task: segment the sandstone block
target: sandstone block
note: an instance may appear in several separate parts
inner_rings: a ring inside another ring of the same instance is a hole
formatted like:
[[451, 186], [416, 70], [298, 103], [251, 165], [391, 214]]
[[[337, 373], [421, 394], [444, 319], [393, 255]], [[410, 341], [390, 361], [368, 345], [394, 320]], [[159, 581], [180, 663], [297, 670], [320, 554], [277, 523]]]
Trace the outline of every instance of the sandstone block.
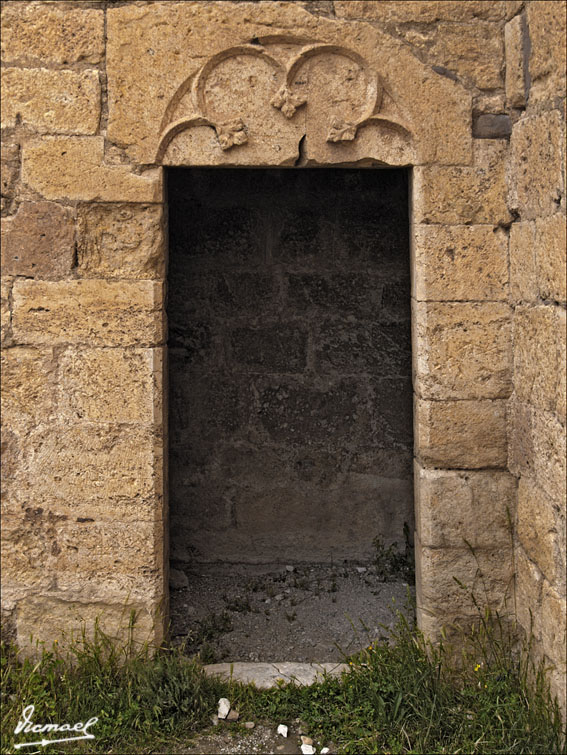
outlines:
[[556, 412], [561, 422], [565, 425], [566, 419], [566, 402], [567, 380], [566, 372], [567, 366], [566, 339], [567, 341], [567, 316], [565, 310], [558, 310], [556, 313], [558, 320], [558, 329], [557, 333], [558, 339], [558, 365], [557, 388], [557, 395]]
[[78, 595], [66, 595], [59, 593], [55, 595], [44, 595], [28, 596], [18, 602], [16, 612], [16, 628], [18, 644], [24, 654], [35, 655], [38, 651], [37, 640], [44, 641], [48, 649], [56, 639], [60, 646], [64, 647], [79, 641], [84, 631], [87, 638], [93, 639], [96, 624], [108, 636], [126, 641], [129, 634], [129, 625], [132, 610], [135, 616], [133, 635], [134, 644], [141, 645], [146, 642], [161, 642], [163, 623], [158, 607], [159, 598], [152, 594], [151, 599], [139, 604], [125, 602], [124, 596], [116, 596], [114, 603], [100, 600], [85, 601]]
[[22, 172], [23, 181], [31, 188], [43, 195], [47, 199], [64, 199], [88, 201], [143, 202], [161, 202], [161, 173], [154, 171], [147, 172], [143, 175], [135, 175], [125, 166], [103, 166], [104, 150], [104, 137], [46, 137], [28, 142], [24, 148]]
[[15, 186], [20, 170], [20, 149], [18, 144], [12, 143], [2, 143], [1, 149], [0, 168], [1, 200], [1, 205], [0, 209], [3, 210], [8, 207], [10, 202], [14, 196]]
[[148, 279], [163, 278], [165, 274], [165, 232], [162, 205], [91, 204], [79, 206], [77, 213], [77, 271], [83, 277], [126, 278]]
[[556, 212], [564, 194], [564, 182], [562, 170], [563, 159], [564, 129], [560, 112], [555, 109], [538, 115], [522, 119], [514, 127], [511, 139], [511, 156], [510, 168], [511, 174], [509, 202], [512, 207], [518, 210], [523, 220], [527, 220], [551, 215]]
[[533, 416], [534, 464], [536, 480], [552, 501], [559, 505], [567, 499], [567, 468], [566, 428], [557, 418], [555, 414], [534, 409]]
[[535, 220], [535, 252], [537, 271], [537, 281], [541, 298], [554, 300], [558, 302], [565, 302], [567, 298], [567, 261], [566, 216], [558, 213], [548, 217]]
[[2, 346], [7, 345], [11, 339], [12, 325], [12, 301], [11, 301], [14, 276], [2, 275], [0, 278], [0, 341]]
[[545, 0], [542, 2], [528, 3], [526, 8], [528, 28], [530, 43], [529, 72], [531, 81], [530, 98], [530, 103], [549, 101], [556, 97], [561, 97], [565, 95], [566, 49], [566, 16], [564, 3], [551, 0]]
[[526, 107], [526, 74], [524, 61], [525, 55], [525, 21], [523, 16], [519, 15], [511, 19], [504, 27], [505, 55], [506, 70], [505, 77], [505, 85], [507, 101], [511, 107], [518, 108]]
[[50, 202], [22, 202], [15, 216], [3, 219], [1, 236], [2, 240], [2, 273], [44, 279], [67, 277], [70, 273], [74, 258], [74, 225], [72, 212], [69, 208]]
[[65, 351], [61, 358], [61, 369], [59, 385], [59, 407], [69, 418], [95, 422], [123, 422], [160, 423], [161, 417], [156, 412], [156, 403], [161, 403], [154, 394], [162, 390], [161, 375], [162, 349], [77, 349], [73, 348]]
[[401, 32], [408, 42], [427, 56], [428, 61], [437, 65], [456, 75], [458, 79], [481, 89], [494, 89], [502, 87], [504, 60], [503, 42], [500, 34], [496, 34], [493, 23], [480, 20], [472, 20], [466, 23], [455, 23], [452, 18], [449, 22], [440, 21], [428, 30], [421, 28], [416, 32], [402, 27]]
[[505, 400], [488, 400], [432, 401], [417, 399], [415, 404], [414, 419], [414, 432], [416, 457], [426, 466], [472, 469], [482, 467], [505, 467], [507, 458], [506, 421]]
[[517, 545], [514, 553], [515, 571], [516, 614], [519, 623], [524, 629], [528, 635], [532, 634], [537, 643], [541, 641], [541, 626], [542, 620], [541, 607], [543, 576], [537, 566], [531, 562], [520, 545]]
[[473, 119], [473, 135], [475, 138], [492, 139], [496, 139], [509, 138], [512, 128], [510, 117], [505, 114], [480, 113]]
[[435, 223], [452, 225], [473, 224], [506, 224], [511, 218], [506, 204], [505, 143], [495, 140], [482, 140], [476, 142], [474, 147], [475, 161], [474, 167], [435, 166], [437, 165], [419, 166], [414, 169], [414, 222], [419, 223]]
[[40, 133], [93, 134], [97, 132], [100, 115], [101, 97], [98, 71], [94, 70], [77, 72], [48, 70], [43, 68], [37, 69], [3, 68], [1, 77], [2, 91], [2, 128], [15, 127], [18, 115], [22, 124]]
[[31, 423], [46, 423], [53, 419], [55, 412], [54, 392], [57, 378], [57, 364], [51, 348], [40, 349], [23, 347], [14, 347], [3, 350], [1, 357], [2, 373], [2, 415], [5, 426], [22, 431], [22, 426]]
[[510, 297], [512, 302], [531, 302], [537, 300], [538, 292], [536, 269], [534, 226], [533, 222], [516, 222], [511, 225], [509, 250], [510, 264]]
[[421, 544], [416, 537], [416, 562], [419, 566], [416, 576], [416, 599], [418, 607], [434, 617], [442, 624], [460, 617], [475, 615], [477, 611], [473, 601], [473, 596], [481, 607], [486, 606], [499, 611], [511, 610], [513, 606], [513, 554], [512, 545], [485, 549], [474, 549], [474, 553], [468, 548], [430, 548]]
[[426, 469], [415, 463], [415, 480], [416, 528], [421, 544], [433, 548], [464, 548], [468, 542], [473, 548], [509, 547], [512, 537], [511, 529], [516, 495], [516, 481], [507, 471], [472, 471], [468, 472]]
[[511, 310], [506, 303], [452, 303], [414, 302], [414, 339], [415, 389], [422, 398], [441, 399], [464, 399], [504, 398], [510, 395], [512, 388]]
[[566, 672], [566, 627], [567, 605], [565, 597], [558, 594], [551, 585], [544, 582], [542, 597], [542, 643], [544, 651], [562, 672]]
[[53, 282], [20, 279], [14, 285], [13, 331], [15, 340], [23, 344], [74, 344], [83, 343], [90, 346], [160, 345], [164, 339], [163, 291], [161, 282], [137, 281], [72, 280]]
[[82, 61], [96, 64], [101, 60], [104, 49], [104, 14], [102, 10], [47, 6], [43, 3], [34, 4], [11, 3], [4, 6], [2, 10], [2, 59], [6, 62], [17, 62], [21, 64], [43, 64], [47, 63], [68, 64]]
[[414, 270], [414, 295], [417, 300], [449, 301], [454, 300], [506, 300], [508, 279], [507, 244], [506, 234], [489, 226], [448, 226], [418, 225], [414, 227], [413, 242]]
[[508, 405], [508, 434], [509, 442], [508, 465], [511, 472], [517, 476], [528, 474], [533, 474], [534, 456], [532, 420], [532, 410], [529, 404], [518, 401], [514, 398]]
[[109, 507], [114, 499], [124, 500], [149, 499], [161, 493], [162, 473], [156, 451], [160, 441], [159, 431], [147, 426], [98, 424], [88, 423], [77, 425], [61, 424], [51, 425], [48, 430], [42, 428], [27, 436], [25, 448], [20, 460], [19, 469], [20, 490], [32, 496], [39, 502], [43, 499], [73, 500], [77, 504], [97, 499], [107, 500]]
[[471, 0], [465, 3], [458, 0], [436, 0], [425, 3], [421, 0], [407, 0], [402, 3], [397, 0], [383, 0], [379, 2], [375, 0], [334, 0], [335, 13], [338, 17], [351, 18], [360, 18], [392, 23], [414, 22], [429, 23], [440, 21], [468, 21], [478, 18], [488, 20], [498, 20], [504, 16], [505, 10], [505, 3], [497, 1], [488, 3], [481, 0]]
[[530, 477], [524, 476], [519, 479], [518, 492], [517, 517], [517, 537], [526, 554], [539, 568], [551, 583], [555, 581], [558, 564], [558, 537], [552, 502], [538, 485]]
[[516, 395], [520, 400], [532, 403], [536, 407], [550, 411], [555, 411], [558, 393], [559, 345], [559, 324], [556, 308], [549, 306], [521, 306], [516, 308], [514, 319], [514, 386]]

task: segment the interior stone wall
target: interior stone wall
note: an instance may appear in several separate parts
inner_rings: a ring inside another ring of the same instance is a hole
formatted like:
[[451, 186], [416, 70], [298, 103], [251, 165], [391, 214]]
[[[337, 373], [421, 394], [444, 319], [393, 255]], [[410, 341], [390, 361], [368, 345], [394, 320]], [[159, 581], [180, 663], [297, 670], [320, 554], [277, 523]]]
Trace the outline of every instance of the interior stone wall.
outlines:
[[[430, 636], [437, 636], [443, 623], [474, 618], [474, 608], [452, 578], [457, 577], [493, 608], [509, 609], [516, 572], [518, 615], [526, 626], [528, 606], [540, 619], [537, 646], [558, 665], [564, 648], [561, 512], [564, 508], [561, 393], [562, 256], [564, 92], [563, 2], [238, 2], [8, 2], [2, 3], [2, 184], [3, 508], [3, 614], [23, 647], [33, 632], [45, 638], [99, 615], [116, 629], [130, 606], [138, 609], [140, 635], [160, 640], [167, 611], [167, 497], [163, 405], [165, 232], [162, 174], [164, 166], [371, 166], [412, 167], [411, 242], [417, 595], [418, 622]], [[520, 441], [526, 442], [524, 472], [515, 460]], [[509, 520], [515, 521], [515, 561]]]
[[307, 169], [272, 170], [171, 169], [168, 178], [169, 234], [169, 400], [171, 557], [174, 561], [291, 562], [336, 562], [343, 559], [372, 559], [374, 538], [402, 544], [404, 522], [413, 533], [413, 471], [408, 185], [406, 171]]

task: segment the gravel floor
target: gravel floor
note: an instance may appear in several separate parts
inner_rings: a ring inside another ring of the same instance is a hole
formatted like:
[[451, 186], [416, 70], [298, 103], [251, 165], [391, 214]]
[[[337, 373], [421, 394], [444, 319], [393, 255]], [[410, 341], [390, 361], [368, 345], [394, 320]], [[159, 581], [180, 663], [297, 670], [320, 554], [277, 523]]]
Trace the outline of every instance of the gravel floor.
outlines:
[[397, 609], [409, 614], [408, 595], [413, 597], [414, 587], [402, 582], [384, 582], [374, 566], [350, 564], [333, 565], [305, 564], [292, 566], [280, 565], [223, 565], [215, 564], [172, 570], [172, 588], [170, 592], [171, 634], [174, 644], [185, 642], [188, 653], [201, 652], [204, 661], [208, 663], [223, 661], [282, 661], [321, 662], [341, 660], [345, 654], [351, 654], [385, 633], [383, 625], [391, 625]]

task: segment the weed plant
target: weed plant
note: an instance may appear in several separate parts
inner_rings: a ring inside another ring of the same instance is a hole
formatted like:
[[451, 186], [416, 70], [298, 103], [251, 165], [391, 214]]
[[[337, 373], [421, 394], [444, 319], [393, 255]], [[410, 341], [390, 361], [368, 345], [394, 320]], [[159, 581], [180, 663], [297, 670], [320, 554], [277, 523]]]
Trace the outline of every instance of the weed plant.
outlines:
[[275, 689], [261, 691], [229, 681], [224, 682], [205, 676], [199, 661], [186, 655], [182, 649], [135, 649], [132, 640], [120, 648], [96, 626], [93, 640], [84, 635], [66, 651], [44, 650], [37, 661], [21, 658], [11, 645], [2, 644], [2, 753], [13, 752], [13, 731], [24, 707], [35, 704], [35, 722], [79, 722], [98, 715], [99, 721], [91, 730], [96, 739], [65, 745], [65, 752], [140, 753], [178, 751], [192, 734], [209, 727], [220, 696], [228, 697], [246, 719], [283, 723], [299, 719], [304, 722], [313, 738], [349, 753], [565, 753], [565, 738], [557, 705], [550, 695], [543, 667], [533, 665], [529, 644], [517, 653], [500, 617], [484, 613], [475, 630], [458, 641], [459, 654], [445, 641], [433, 646], [401, 615], [386, 641], [368, 643], [367, 649], [347, 659], [351, 671], [338, 678], [327, 677], [320, 683], [307, 687], [283, 683]]

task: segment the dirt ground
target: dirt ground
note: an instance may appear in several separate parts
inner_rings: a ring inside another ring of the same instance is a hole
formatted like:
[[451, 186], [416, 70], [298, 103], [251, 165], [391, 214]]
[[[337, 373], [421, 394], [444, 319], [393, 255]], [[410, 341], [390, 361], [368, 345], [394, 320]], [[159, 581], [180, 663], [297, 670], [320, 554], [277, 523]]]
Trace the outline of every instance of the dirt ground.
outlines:
[[293, 565], [216, 565], [198, 566], [172, 573], [172, 583], [186, 583], [185, 587], [170, 590], [171, 636], [175, 645], [184, 642], [188, 653], [200, 653], [204, 663], [227, 661], [280, 661], [317, 662], [340, 661], [386, 633], [384, 627], [392, 624], [397, 610], [408, 612], [408, 596], [413, 596], [413, 588], [400, 581], [385, 582], [376, 566], [351, 564], [331, 565], [311, 564]]

